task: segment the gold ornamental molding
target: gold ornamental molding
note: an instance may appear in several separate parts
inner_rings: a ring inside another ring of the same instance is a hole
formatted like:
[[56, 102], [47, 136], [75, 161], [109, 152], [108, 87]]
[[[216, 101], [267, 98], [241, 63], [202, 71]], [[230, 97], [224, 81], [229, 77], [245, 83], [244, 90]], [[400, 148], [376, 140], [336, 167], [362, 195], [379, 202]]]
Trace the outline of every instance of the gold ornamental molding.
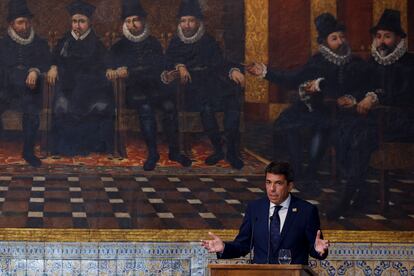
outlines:
[[[245, 62], [248, 63], [255, 61], [265, 63], [263, 64], [268, 64], [269, 56], [269, 19], [269, 0], [245, 0], [245, 21], [246, 27], [245, 57]], [[268, 103], [269, 85], [267, 81], [247, 75], [246, 76], [246, 81], [245, 98], [246, 102], [255, 103]]]
[[[101, 230], [96, 229], [92, 230], [82, 229], [39, 229], [17, 228], [2, 228], [0, 231], [0, 241], [7, 241], [38, 242], [199, 242], [200, 240], [209, 238], [208, 232], [212, 232], [219, 236], [224, 240], [233, 240], [239, 230], [215, 230], [211, 229], [195, 230], [185, 229], [181, 230], [171, 229], [166, 229], [162, 230], [158, 229], [120, 230], [113, 230], [109, 229]], [[414, 243], [414, 231], [357, 231], [335, 230], [324, 230], [324, 237], [333, 243]]]
[[335, 17], [337, 14], [337, 7], [336, 0], [311, 0], [311, 45], [312, 51], [313, 53], [318, 50], [317, 35], [317, 31], [314, 23], [314, 19], [319, 15], [322, 13], [327, 12], [332, 13]]
[[408, 1], [406, 0], [374, 0], [373, 3], [373, 22], [374, 26], [378, 21], [382, 14], [385, 9], [392, 9], [399, 10], [401, 13], [401, 20], [402, 26], [405, 32], [407, 32], [408, 28], [407, 9], [407, 5]]

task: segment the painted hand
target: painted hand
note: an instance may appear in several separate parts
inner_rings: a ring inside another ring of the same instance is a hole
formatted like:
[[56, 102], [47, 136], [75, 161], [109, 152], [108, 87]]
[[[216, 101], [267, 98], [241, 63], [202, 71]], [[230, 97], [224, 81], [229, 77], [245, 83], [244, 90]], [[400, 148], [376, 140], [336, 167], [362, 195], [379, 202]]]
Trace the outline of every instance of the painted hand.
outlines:
[[36, 84], [38, 77], [38, 73], [35, 71], [31, 71], [28, 75], [26, 79], [26, 83], [27, 87], [28, 87], [33, 90], [34, 89], [36, 88]]
[[366, 96], [364, 99], [357, 104], [357, 112], [362, 115], [366, 115], [371, 109], [373, 106], [374, 105], [373, 100], [371, 96]]
[[237, 70], [233, 70], [231, 73], [231, 79], [243, 88], [245, 87], [245, 76], [241, 72]]
[[179, 66], [178, 68], [180, 76], [181, 83], [183, 84], [187, 84], [189, 81], [191, 84], [192, 78], [191, 80], [191, 76], [190, 74], [185, 66]]
[[338, 106], [344, 108], [349, 108], [353, 106], [354, 105], [353, 101], [349, 97], [343, 96], [339, 98], [338, 97], [337, 102]]
[[120, 78], [127, 78], [129, 74], [128, 71], [128, 69], [126, 68], [120, 67], [122, 68], [119, 68], [116, 70], [117, 74]]
[[263, 73], [263, 68], [259, 63], [253, 62], [253, 63], [246, 65], [246, 67], [245, 68], [247, 72], [257, 77], [257, 76], [261, 76]]
[[56, 81], [58, 78], [58, 70], [56, 66], [52, 66], [48, 72], [47, 75], [47, 80], [50, 85], [55, 85]]
[[106, 76], [108, 80], [113, 81], [117, 78], [117, 74], [116, 70], [110, 69], [109, 68], [106, 72]]

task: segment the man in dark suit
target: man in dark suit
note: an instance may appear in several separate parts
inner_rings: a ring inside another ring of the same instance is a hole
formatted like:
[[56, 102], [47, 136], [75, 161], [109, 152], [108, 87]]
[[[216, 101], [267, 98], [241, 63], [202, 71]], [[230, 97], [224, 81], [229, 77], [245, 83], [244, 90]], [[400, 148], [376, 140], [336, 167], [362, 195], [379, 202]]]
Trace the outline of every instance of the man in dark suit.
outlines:
[[14, 0], [9, 2], [9, 11], [7, 19], [9, 24], [6, 36], [0, 40], [0, 117], [6, 109], [20, 110], [23, 114], [22, 120], [23, 134], [23, 157], [26, 162], [33, 167], [37, 167], [41, 166], [41, 161], [35, 154], [35, 145], [37, 133], [40, 123], [39, 115], [41, 110], [42, 102], [42, 93], [43, 83], [41, 74], [46, 71], [49, 66], [50, 60], [49, 49], [46, 41], [38, 36], [35, 32], [32, 26], [32, 19], [33, 15], [29, 9], [25, 0]]
[[113, 134], [114, 100], [110, 84], [105, 77], [106, 66], [104, 62], [107, 53], [104, 46], [94, 31], [91, 24], [91, 18], [95, 10], [94, 6], [82, 0], [75, 0], [66, 7], [71, 17], [71, 30], [64, 34], [53, 51], [52, 65], [48, 73], [48, 82], [52, 85], [56, 84], [53, 107], [53, 113], [52, 132], [53, 140], [52, 153], [69, 156], [86, 155], [92, 152], [102, 152], [111, 153], [113, 149]]
[[143, 166], [144, 170], [149, 171], [154, 170], [160, 157], [157, 148], [157, 128], [155, 114], [155, 108], [160, 108], [163, 112], [163, 129], [167, 137], [169, 148], [169, 159], [177, 162], [186, 167], [191, 166], [192, 162], [188, 157], [180, 153], [179, 143], [178, 122], [178, 116], [175, 104], [171, 94], [162, 89], [160, 77], [164, 64], [164, 59], [162, 47], [158, 40], [150, 33], [149, 25], [147, 21], [147, 13], [138, 0], [123, 0], [122, 17], [124, 19], [123, 30], [123, 37], [111, 47], [109, 65], [111, 69], [107, 70], [107, 78], [113, 80], [119, 77], [125, 79], [126, 83], [126, 103], [129, 108], [133, 108], [137, 110], [139, 115], [141, 130], [147, 147], [148, 156]]
[[320, 223], [317, 207], [290, 194], [293, 187], [293, 173], [288, 163], [282, 162], [272, 162], [265, 168], [266, 180], [266, 187], [267, 197], [256, 200], [250, 203], [247, 208], [244, 219], [237, 236], [233, 242], [224, 242], [217, 236], [212, 233], [208, 234], [214, 239], [202, 241], [202, 246], [206, 248], [210, 253], [215, 252], [219, 258], [226, 259], [244, 256], [250, 252], [253, 247], [254, 253], [253, 262], [261, 264], [266, 263], [274, 264], [278, 262], [278, 253], [280, 249], [289, 249], [291, 252], [291, 263], [308, 265], [308, 255], [318, 259], [325, 259], [328, 254], [329, 240], [322, 240], [322, 235], [320, 229]]
[[[281, 144], [287, 148], [290, 160], [296, 175], [296, 184], [303, 183], [305, 187], [309, 187], [310, 191], [315, 190], [317, 177], [316, 173], [321, 160], [330, 142], [330, 137], [334, 134], [337, 155], [340, 168], [346, 167], [348, 161], [344, 157], [347, 150], [349, 131], [353, 125], [360, 122], [352, 112], [349, 112], [356, 104], [371, 88], [367, 80], [370, 76], [371, 71], [366, 62], [353, 54], [346, 38], [346, 28], [331, 13], [324, 13], [315, 18], [315, 26], [318, 32], [319, 51], [312, 56], [305, 65], [292, 71], [286, 71], [272, 68], [267, 68], [264, 64], [247, 67], [247, 71], [252, 74], [261, 77], [275, 84], [299, 90], [299, 98], [290, 107], [283, 111], [274, 123], [274, 146]], [[307, 141], [309, 158], [307, 167], [303, 167], [304, 157], [303, 144]], [[285, 143], [278, 143], [282, 134], [286, 139]], [[278, 157], [281, 153], [275, 152], [273, 156]], [[332, 103], [334, 99], [336, 103], [336, 108]], [[332, 111], [334, 107], [336, 120]]]
[[[209, 138], [214, 150], [212, 154], [205, 159], [205, 164], [214, 165], [225, 158], [233, 168], [240, 169], [245, 165], [240, 156], [239, 147], [240, 135], [239, 131], [240, 119], [240, 90], [230, 85], [226, 85], [226, 81], [233, 82], [243, 87], [244, 79], [241, 68], [235, 67], [224, 59], [218, 42], [206, 32], [203, 21], [204, 16], [197, 0], [181, 1], [177, 17], [179, 21], [177, 33], [171, 40], [166, 52], [166, 70], [162, 77], [164, 83], [169, 83], [166, 77], [167, 73], [177, 69], [184, 93], [184, 109], [187, 111], [200, 112], [201, 119], [204, 130]], [[224, 110], [224, 137], [221, 135], [215, 113], [220, 110]], [[226, 155], [223, 150], [224, 144], [227, 148]], [[227, 89], [230, 86], [234, 89]]]

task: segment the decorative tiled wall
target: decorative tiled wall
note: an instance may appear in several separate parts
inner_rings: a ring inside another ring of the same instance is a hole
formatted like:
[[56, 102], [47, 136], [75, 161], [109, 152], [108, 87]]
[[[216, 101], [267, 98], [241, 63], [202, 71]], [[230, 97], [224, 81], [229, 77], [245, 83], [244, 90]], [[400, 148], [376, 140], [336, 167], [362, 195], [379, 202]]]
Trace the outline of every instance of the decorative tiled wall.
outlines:
[[[214, 255], [208, 253], [196, 243], [50, 243], [0, 242], [0, 275], [153, 275], [208, 275], [207, 263], [218, 263]], [[322, 261], [310, 260], [310, 266], [320, 275], [414, 275], [414, 244], [366, 244], [336, 243], [331, 246], [329, 259]], [[245, 263], [246, 259], [220, 261], [220, 263]]]

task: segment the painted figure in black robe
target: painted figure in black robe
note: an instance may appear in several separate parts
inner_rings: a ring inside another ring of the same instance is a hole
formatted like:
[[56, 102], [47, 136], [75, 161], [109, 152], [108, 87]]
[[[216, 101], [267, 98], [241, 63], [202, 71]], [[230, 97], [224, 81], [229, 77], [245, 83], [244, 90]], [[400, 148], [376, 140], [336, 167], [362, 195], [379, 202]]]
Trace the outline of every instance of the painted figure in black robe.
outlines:
[[[414, 142], [414, 55], [407, 52], [406, 35], [401, 26], [400, 12], [395, 10], [385, 10], [378, 23], [370, 31], [373, 36], [373, 41], [371, 51], [371, 56], [368, 62], [372, 69], [371, 82], [374, 89], [367, 93], [357, 105], [357, 112], [365, 116], [365, 123], [355, 127], [350, 136], [351, 140], [348, 146], [347, 154], [344, 158], [348, 160], [348, 190], [344, 193], [345, 197], [333, 211], [330, 215], [333, 218], [344, 215], [349, 211], [351, 206], [359, 210], [363, 209], [367, 198], [371, 193], [369, 186], [365, 181], [368, 171], [371, 154], [379, 147], [380, 126], [385, 142]], [[386, 106], [386, 108], [373, 108], [378, 105]], [[380, 113], [383, 120], [379, 121]]]
[[[309, 59], [303, 67], [293, 71], [268, 70], [263, 64], [254, 64], [248, 67], [248, 71], [257, 76], [261, 76], [266, 79], [277, 84], [282, 85], [299, 90], [299, 99], [283, 112], [275, 122], [274, 127], [275, 139], [274, 144], [284, 144], [276, 139], [281, 134], [287, 138], [285, 142], [288, 148], [289, 157], [297, 174], [298, 182], [304, 181], [304, 187], [315, 191], [317, 169], [327, 147], [331, 143], [330, 139], [333, 135], [337, 149], [338, 160], [346, 162], [342, 157], [346, 151], [346, 146], [349, 142], [349, 130], [352, 124], [359, 122], [351, 110], [369, 87], [366, 81], [370, 71], [368, 65], [361, 59], [353, 55], [346, 41], [345, 32], [345, 26], [340, 23], [329, 13], [324, 13], [316, 18], [315, 23], [318, 33], [319, 51]], [[304, 130], [308, 130], [309, 144], [309, 159], [306, 170], [302, 169], [303, 160], [303, 148]], [[334, 120], [334, 111], [337, 116]], [[341, 162], [340, 167], [345, 166]]]
[[54, 116], [52, 132], [54, 139], [52, 153], [69, 156], [89, 154], [91, 152], [102, 152], [111, 153], [113, 149], [113, 122], [114, 112], [112, 88], [109, 81], [105, 77], [105, 67], [106, 50], [101, 42], [91, 27], [90, 20], [95, 7], [81, 0], [73, 1], [67, 8], [72, 18], [72, 30], [66, 33], [59, 41], [53, 52], [53, 59], [51, 68], [48, 73], [48, 80], [53, 86], [56, 82], [53, 112]]
[[[182, 1], [178, 15], [179, 23], [177, 33], [172, 39], [166, 53], [166, 70], [163, 75], [163, 82], [169, 83], [165, 75], [175, 69], [179, 71], [181, 84], [184, 91], [184, 109], [187, 111], [200, 112], [203, 127], [214, 148], [214, 153], [205, 159], [205, 164], [214, 165], [225, 158], [235, 169], [241, 169], [244, 165], [239, 152], [239, 132], [241, 99], [239, 88], [232, 86], [231, 82], [243, 84], [244, 78], [240, 68], [234, 67], [224, 60], [219, 44], [213, 37], [206, 33], [203, 23], [203, 15], [197, 0]], [[225, 130], [224, 140], [227, 147], [226, 157], [224, 154], [222, 137], [214, 114], [221, 109], [225, 112], [224, 126]]]
[[38, 37], [33, 30], [31, 22], [32, 14], [28, 8], [25, 0], [14, 0], [9, 2], [9, 12], [7, 20], [9, 21], [8, 33], [0, 42], [0, 74], [1, 78], [0, 103], [0, 117], [6, 109], [16, 109], [23, 113], [22, 123], [23, 129], [23, 158], [32, 166], [37, 167], [41, 165], [40, 159], [34, 155], [34, 150], [37, 131], [39, 127], [39, 116], [42, 104], [42, 97], [43, 83], [41, 74], [47, 70], [50, 65], [50, 55], [48, 46], [46, 41]]
[[157, 130], [155, 114], [155, 108], [160, 107], [163, 112], [163, 129], [167, 137], [169, 148], [169, 159], [177, 162], [186, 167], [191, 166], [192, 162], [189, 158], [180, 153], [178, 134], [178, 118], [174, 100], [171, 95], [167, 95], [167, 91], [162, 91], [164, 87], [161, 81], [160, 76], [164, 66], [164, 59], [162, 46], [156, 38], [150, 35], [150, 31], [146, 19], [147, 14], [140, 4], [138, 0], [123, 0], [122, 17], [124, 21], [123, 28], [123, 38], [112, 46], [110, 53], [109, 66], [107, 73], [108, 79], [113, 80], [118, 77], [126, 79], [126, 101], [127, 107], [138, 110], [141, 130], [148, 150], [148, 157], [144, 164], [144, 170], [149, 171], [154, 169], [160, 157], [157, 148]]

